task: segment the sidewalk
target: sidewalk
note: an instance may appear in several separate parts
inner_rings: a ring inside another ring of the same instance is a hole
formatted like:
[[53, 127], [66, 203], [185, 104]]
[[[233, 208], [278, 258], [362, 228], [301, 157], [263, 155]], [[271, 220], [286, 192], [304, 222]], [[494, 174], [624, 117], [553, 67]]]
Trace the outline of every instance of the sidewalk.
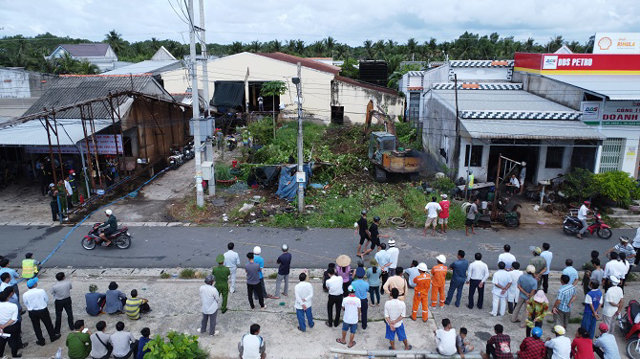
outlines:
[[[161, 269], [121, 269], [105, 270], [101, 269], [85, 270], [63, 269], [73, 282], [72, 296], [75, 319], [84, 319], [87, 327], [94, 332], [96, 322], [103, 320], [107, 322], [107, 333], [114, 333], [116, 321], [122, 321], [137, 339], [142, 328], [148, 326], [153, 335], [166, 333], [171, 330], [197, 335], [201, 317], [198, 291], [203, 279], [184, 280], [176, 278], [180, 269], [164, 269], [173, 276], [169, 279], [160, 279]], [[322, 291], [321, 278], [322, 270], [311, 270], [311, 278], [314, 287], [313, 310], [316, 325], [305, 333], [299, 333], [293, 305], [294, 299], [293, 288], [298, 282], [299, 269], [291, 272], [289, 295], [278, 300], [266, 299], [267, 310], [251, 310], [247, 302], [243, 270], [239, 270], [236, 292], [229, 296], [229, 311], [224, 314], [219, 313], [217, 327], [220, 336], [210, 337], [206, 335], [200, 338], [200, 345], [209, 351], [211, 358], [237, 358], [237, 343], [252, 323], [260, 323], [269, 358], [334, 358], [331, 348], [347, 349], [334, 341], [341, 335], [339, 328], [328, 328], [325, 324], [327, 295]], [[525, 331], [509, 321], [508, 317], [496, 318], [490, 316], [491, 304], [490, 284], [485, 291], [485, 305], [483, 310], [468, 310], [465, 306], [467, 302], [466, 285], [461, 308], [457, 308], [452, 305], [430, 313], [428, 322], [405, 320], [408, 339], [415, 349], [436, 351], [433, 331], [443, 318], [450, 318], [455, 329], [465, 325], [469, 331], [469, 338], [476, 348], [484, 348], [484, 343], [493, 333], [493, 326], [497, 323], [502, 323], [512, 340], [511, 349], [516, 352], [521, 341], [524, 337]], [[111, 280], [117, 281], [120, 290], [127, 294], [133, 289], [138, 289], [140, 296], [149, 299], [153, 311], [138, 321], [130, 321], [125, 315], [89, 317], [84, 310], [84, 295], [88, 290], [89, 284], [96, 283], [103, 293]], [[352, 350], [386, 350], [389, 343], [384, 339], [383, 306], [369, 308], [370, 325], [364, 332], [359, 325], [355, 339], [357, 343]], [[58, 342], [41, 347], [36, 345], [31, 322], [25, 315], [23, 326], [23, 341], [31, 343], [23, 352], [25, 358], [52, 358], [60, 346], [66, 355], [65, 339], [68, 332], [63, 324], [62, 337]], [[53, 275], [61, 269], [52, 268], [41, 272], [39, 286], [48, 292], [55, 280]], [[549, 300], [553, 303], [559, 282], [557, 273], [552, 275]], [[545, 320], [543, 337], [551, 336], [551, 315]], [[639, 286], [635, 281], [628, 285], [627, 293], [637, 293]], [[407, 316], [411, 313], [412, 289], [407, 296]], [[573, 307], [573, 318], [578, 318], [582, 311], [581, 304]], [[579, 324], [571, 324], [567, 333], [572, 339]], [[275, 286], [275, 281], [267, 279], [267, 290], [271, 295]], [[625, 341], [617, 333], [620, 350], [624, 350]], [[579, 288], [576, 303], [581, 301], [583, 291]], [[25, 283], [20, 283], [21, 294], [26, 291]], [[49, 306], [53, 321], [54, 312], [52, 302]], [[276, 271], [268, 269], [266, 276]], [[338, 358], [353, 358], [339, 354]], [[389, 296], [383, 295], [382, 304]], [[201, 269], [206, 274], [211, 269]]]

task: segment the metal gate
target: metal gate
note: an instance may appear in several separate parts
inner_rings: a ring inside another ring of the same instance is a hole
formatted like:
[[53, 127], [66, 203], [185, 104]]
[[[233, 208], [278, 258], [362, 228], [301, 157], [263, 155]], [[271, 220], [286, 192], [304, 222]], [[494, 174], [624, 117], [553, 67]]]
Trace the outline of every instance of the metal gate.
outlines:
[[623, 158], [623, 153], [626, 143], [626, 139], [622, 138], [608, 138], [603, 141], [601, 157], [600, 169], [598, 170], [602, 173], [605, 172], [616, 171], [621, 169]]

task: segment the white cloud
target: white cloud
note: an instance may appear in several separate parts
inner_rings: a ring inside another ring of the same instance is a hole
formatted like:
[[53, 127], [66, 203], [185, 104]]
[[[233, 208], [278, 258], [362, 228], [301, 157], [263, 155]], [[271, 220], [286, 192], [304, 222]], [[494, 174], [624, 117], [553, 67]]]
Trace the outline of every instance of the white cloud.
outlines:
[[[421, 42], [433, 37], [439, 40], [451, 40], [468, 31], [484, 34], [496, 32], [503, 36], [515, 36], [518, 40], [532, 36], [541, 43], [556, 35], [562, 35], [565, 39], [583, 42], [596, 31], [640, 31], [640, 8], [631, 0], [608, 1], [572, 0], [557, 2], [534, 0], [507, 1], [501, 0], [461, 0], [439, 1], [325, 0], [319, 1], [279, 0], [260, 1], [206, 1], [207, 37], [209, 42], [228, 43], [235, 41], [268, 41], [272, 39], [301, 39], [308, 43], [330, 36], [338, 41], [356, 45], [365, 40], [392, 39], [403, 44], [410, 36]], [[16, 2], [4, 0], [0, 14], [0, 36], [20, 34], [31, 36], [47, 31], [57, 35], [102, 40], [109, 30], [116, 29], [126, 40], [135, 41], [156, 37], [185, 41], [187, 27], [170, 7], [168, 0], [148, 0], [142, 1], [120, 0], [101, 1], [85, 0], [35, 0]], [[170, 0], [177, 9], [182, 0]]]

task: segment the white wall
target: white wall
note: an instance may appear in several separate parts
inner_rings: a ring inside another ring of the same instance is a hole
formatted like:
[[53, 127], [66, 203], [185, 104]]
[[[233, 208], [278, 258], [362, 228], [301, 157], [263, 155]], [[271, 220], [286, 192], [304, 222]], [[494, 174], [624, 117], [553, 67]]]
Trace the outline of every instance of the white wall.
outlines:
[[[534, 179], [537, 182], [554, 178], [558, 176], [558, 174], [564, 174], [570, 171], [571, 158], [574, 150], [580, 150], [572, 148], [572, 143], [568, 142], [548, 144], [543, 143], [539, 148], [539, 155], [537, 173]], [[546, 168], [546, 159], [548, 147], [566, 147], [563, 153], [562, 168]]]
[[0, 98], [26, 98], [31, 97], [29, 82], [29, 73], [25, 71], [2, 69], [0, 69]]
[[470, 166], [469, 168], [474, 175], [475, 182], [487, 182], [487, 172], [489, 163], [490, 145], [485, 141], [461, 137], [460, 155], [458, 161], [458, 173], [456, 178], [462, 177], [466, 179], [467, 163], [465, 163], [466, 146], [471, 143], [474, 146], [483, 146], [481, 162], [481, 166]]
[[344, 119], [345, 123], [364, 123], [366, 116], [366, 107], [369, 101], [373, 101], [375, 110], [378, 106], [384, 109], [393, 120], [397, 120], [397, 116], [403, 116], [404, 102], [401, 97], [383, 92], [370, 89], [343, 82], [338, 80], [334, 80], [333, 89], [335, 91], [330, 105], [340, 106], [344, 106]]

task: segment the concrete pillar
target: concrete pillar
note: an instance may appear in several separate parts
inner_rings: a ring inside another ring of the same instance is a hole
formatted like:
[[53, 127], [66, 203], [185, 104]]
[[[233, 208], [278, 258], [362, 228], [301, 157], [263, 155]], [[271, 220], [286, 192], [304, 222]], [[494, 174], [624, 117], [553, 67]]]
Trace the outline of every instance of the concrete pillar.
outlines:
[[595, 167], [592, 172], [596, 174], [599, 173], [599, 170], [601, 162], [602, 149], [602, 145], [600, 144], [597, 149], [596, 156]]

